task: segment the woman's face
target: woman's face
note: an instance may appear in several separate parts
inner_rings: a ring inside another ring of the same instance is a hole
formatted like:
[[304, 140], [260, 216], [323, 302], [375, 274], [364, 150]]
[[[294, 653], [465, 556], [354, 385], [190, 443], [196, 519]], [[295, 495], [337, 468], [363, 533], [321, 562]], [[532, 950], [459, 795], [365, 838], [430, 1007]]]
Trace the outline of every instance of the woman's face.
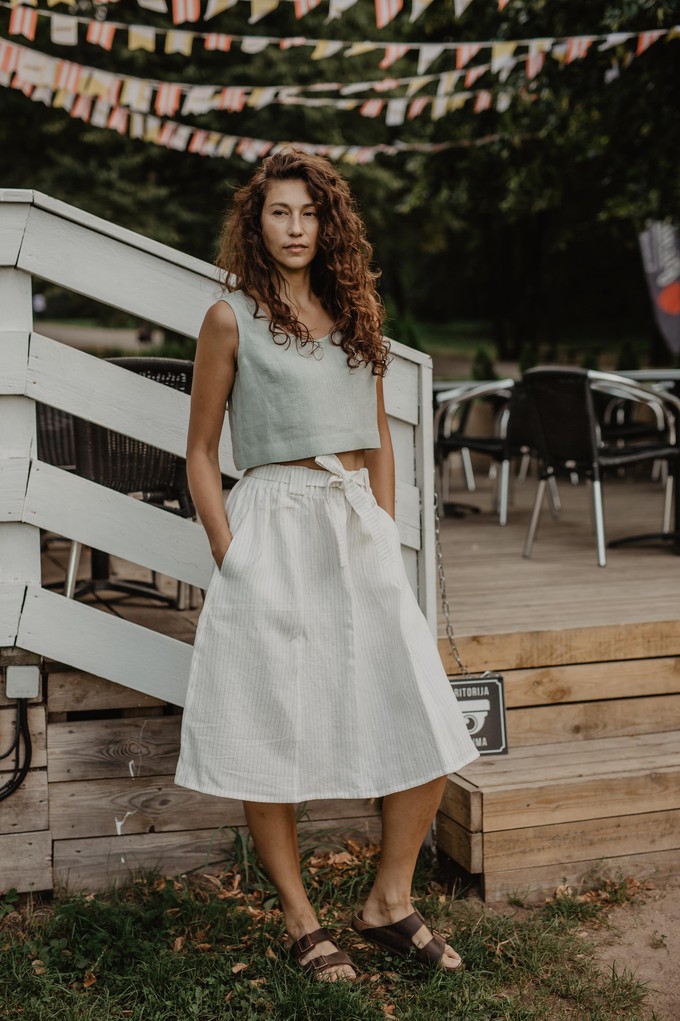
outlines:
[[268, 184], [261, 216], [262, 235], [265, 247], [280, 271], [286, 274], [307, 269], [318, 251], [319, 220], [315, 204], [306, 183], [298, 178], [293, 180], [272, 181]]

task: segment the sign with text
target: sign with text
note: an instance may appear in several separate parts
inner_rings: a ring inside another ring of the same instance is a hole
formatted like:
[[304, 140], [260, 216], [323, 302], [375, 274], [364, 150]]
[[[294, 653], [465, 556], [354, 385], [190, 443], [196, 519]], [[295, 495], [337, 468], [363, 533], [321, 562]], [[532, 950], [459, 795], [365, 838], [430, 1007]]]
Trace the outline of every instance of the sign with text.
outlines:
[[507, 742], [503, 677], [497, 674], [490, 674], [477, 677], [469, 677], [462, 679], [458, 676], [449, 678], [453, 690], [459, 703], [471, 738], [480, 754], [502, 754], [508, 751]]

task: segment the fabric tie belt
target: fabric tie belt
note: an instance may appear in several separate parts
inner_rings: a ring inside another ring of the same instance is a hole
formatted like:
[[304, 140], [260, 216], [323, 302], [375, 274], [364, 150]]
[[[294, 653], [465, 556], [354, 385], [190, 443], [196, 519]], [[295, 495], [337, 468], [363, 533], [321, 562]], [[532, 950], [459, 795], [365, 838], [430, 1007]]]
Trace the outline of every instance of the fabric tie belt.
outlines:
[[372, 537], [381, 555], [388, 562], [393, 559], [393, 550], [388, 539], [384, 525], [380, 518], [380, 511], [374, 497], [368, 490], [368, 472], [365, 467], [354, 471], [346, 470], [336, 454], [315, 456], [314, 461], [331, 473], [331, 477], [327, 482], [327, 500], [330, 518], [336, 538], [340, 567], [348, 564], [345, 507], [331, 497], [332, 488], [340, 487], [349, 503], [361, 519], [365, 527]]

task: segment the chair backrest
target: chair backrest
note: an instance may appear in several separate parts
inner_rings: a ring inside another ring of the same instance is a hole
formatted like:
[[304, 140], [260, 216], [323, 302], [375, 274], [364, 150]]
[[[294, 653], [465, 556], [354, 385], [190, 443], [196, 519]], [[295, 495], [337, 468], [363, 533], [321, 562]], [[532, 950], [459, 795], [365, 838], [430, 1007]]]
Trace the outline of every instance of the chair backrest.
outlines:
[[[102, 485], [124, 493], [143, 492], [150, 498], [176, 495], [182, 502], [187, 496], [185, 461], [175, 455], [130, 437], [84, 420], [74, 419], [76, 473]], [[193, 377], [193, 362], [179, 359], [126, 356], [106, 359], [112, 363], [190, 394]]]
[[539, 367], [525, 371], [523, 381], [532, 406], [536, 421], [538, 448], [544, 463], [558, 467], [568, 464], [583, 469], [592, 467], [597, 461], [597, 442], [596, 421], [587, 370], [578, 368]]
[[70, 413], [40, 402], [36, 402], [37, 418], [37, 453], [40, 460], [52, 465], [68, 470], [73, 470], [76, 462], [73, 417]]

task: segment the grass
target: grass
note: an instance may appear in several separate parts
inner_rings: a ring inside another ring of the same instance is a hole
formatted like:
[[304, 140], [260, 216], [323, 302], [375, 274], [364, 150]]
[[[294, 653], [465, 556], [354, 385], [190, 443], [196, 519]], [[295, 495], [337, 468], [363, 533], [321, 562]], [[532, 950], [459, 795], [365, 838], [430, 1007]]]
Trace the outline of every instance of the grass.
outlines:
[[645, 990], [627, 972], [600, 973], [593, 964], [587, 927], [602, 924], [604, 906], [613, 902], [612, 889], [578, 897], [565, 888], [543, 907], [490, 911], [476, 901], [451, 898], [433, 861], [422, 856], [415, 879], [416, 904], [434, 927], [448, 934], [468, 965], [462, 976], [423, 971], [409, 960], [386, 957], [358, 939], [347, 927], [350, 909], [367, 893], [376, 866], [378, 849], [348, 842], [337, 851], [316, 855], [310, 845], [303, 853], [304, 877], [316, 904], [323, 904], [322, 923], [336, 929], [343, 947], [350, 952], [361, 978], [358, 983], [320, 983], [304, 977], [282, 953], [283, 918], [247, 841], [242, 840], [220, 874], [196, 873], [176, 878], [146, 873], [121, 888], [92, 895], [62, 893], [51, 900], [4, 898], [7, 909], [0, 924], [0, 1018], [21, 1021], [207, 1021], [269, 1019], [276, 1021], [382, 1021], [390, 1017], [407, 1021], [563, 1021], [586, 1018], [590, 1021], [643, 1021]]

